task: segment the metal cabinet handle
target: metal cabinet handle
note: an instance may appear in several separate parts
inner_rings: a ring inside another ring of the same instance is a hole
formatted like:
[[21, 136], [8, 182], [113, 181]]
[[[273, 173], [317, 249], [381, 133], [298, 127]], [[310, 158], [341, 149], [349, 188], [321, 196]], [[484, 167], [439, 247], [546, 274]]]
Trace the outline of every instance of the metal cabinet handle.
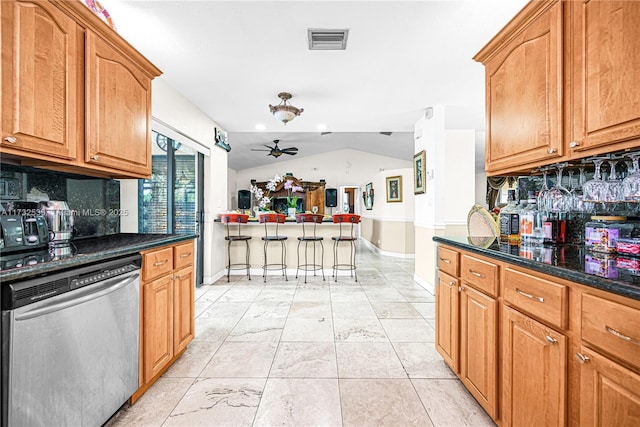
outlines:
[[553, 345], [553, 344], [557, 344], [558, 340], [552, 337], [547, 335], [548, 336], [545, 336], [546, 341]]
[[161, 266], [165, 264], [170, 260], [166, 259], [164, 261], [154, 262], [153, 266], [154, 265], [156, 267]]
[[8, 136], [4, 138], [4, 142], [11, 143], [11, 144], [15, 144], [17, 141], [17, 139], [13, 136]]
[[553, 154], [557, 152], [557, 149], [555, 148], [549, 148], [548, 150], [548, 154]]
[[458, 289], [459, 291], [460, 292], [466, 291], [465, 290], [465, 288], [461, 286], [460, 285]]
[[575, 356], [576, 360], [581, 364], [589, 363], [590, 359], [587, 355], [584, 355], [580, 353], [576, 353]]
[[571, 141], [569, 144], [570, 147], [573, 148], [577, 147], [581, 144], [579, 142], [575, 141]]
[[99, 156], [97, 155], [93, 155], [92, 154], [91, 159], [96, 161], [99, 160]]
[[472, 274], [476, 276], [481, 278], [485, 278], [486, 277], [485, 275], [474, 271], [470, 269], [468, 271]]
[[185, 258], [191, 256], [192, 253], [190, 252], [183, 254], [180, 255], [180, 258]]
[[451, 262], [450, 260], [446, 259], [440, 258], [441, 261], [445, 263], [450, 264]]
[[611, 334], [626, 341], [640, 346], [640, 341], [638, 340], [623, 334], [620, 332], [606, 325], [605, 324], [605, 329]]
[[452, 286], [456, 284], [454, 281], [449, 281], [448, 284]]
[[522, 295], [530, 299], [536, 300], [540, 302], [540, 303], [544, 303], [544, 298], [535, 296], [521, 290], [522, 289], [516, 288], [515, 290], [517, 293]]

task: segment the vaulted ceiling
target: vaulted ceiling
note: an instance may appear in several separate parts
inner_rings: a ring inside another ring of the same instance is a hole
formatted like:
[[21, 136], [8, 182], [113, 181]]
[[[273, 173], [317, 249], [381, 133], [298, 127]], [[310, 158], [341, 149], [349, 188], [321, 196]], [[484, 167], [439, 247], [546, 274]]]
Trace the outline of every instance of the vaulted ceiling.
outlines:
[[[101, 0], [116, 24], [119, 33], [160, 68], [166, 81], [229, 133], [229, 167], [239, 170], [279, 160], [251, 150], [281, 139], [281, 146], [297, 146], [299, 157], [341, 148], [351, 148], [410, 160], [413, 155], [413, 126], [430, 105], [446, 105], [447, 127], [454, 129], [476, 129], [477, 152], [482, 153], [484, 145], [484, 67], [470, 59], [526, 4], [525, 0], [376, 1], [155, 1]], [[347, 49], [335, 51], [308, 50], [307, 32], [309, 28], [349, 29]], [[293, 93], [291, 104], [304, 109], [303, 113], [285, 126], [270, 114], [268, 104], [278, 104], [277, 94], [283, 91]], [[483, 159], [481, 155], [476, 166], [481, 168]], [[379, 132], [392, 132], [390, 137]]]

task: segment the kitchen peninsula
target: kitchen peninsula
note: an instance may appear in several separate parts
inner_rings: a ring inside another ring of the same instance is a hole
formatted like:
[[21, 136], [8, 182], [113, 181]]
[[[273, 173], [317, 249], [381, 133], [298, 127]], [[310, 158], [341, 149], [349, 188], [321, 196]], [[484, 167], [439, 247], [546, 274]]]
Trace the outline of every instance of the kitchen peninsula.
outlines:
[[[350, 233], [351, 224], [334, 224], [331, 216], [325, 216], [322, 223], [316, 225], [316, 235], [323, 238], [322, 242], [323, 252], [319, 245], [316, 249], [316, 254], [318, 261], [322, 257], [321, 263], [325, 271], [325, 275], [330, 275], [333, 263], [333, 242], [332, 237], [340, 235], [341, 226], [343, 234]], [[250, 256], [249, 261], [252, 269], [251, 274], [261, 275], [264, 261], [264, 243], [261, 239], [265, 234], [265, 225], [261, 223], [255, 218], [250, 218], [248, 224], [242, 224], [241, 234], [253, 237], [249, 240], [250, 250]], [[287, 218], [284, 224], [278, 224], [278, 235], [289, 237], [285, 242], [287, 271], [287, 275], [295, 275], [296, 266], [298, 262], [298, 237], [302, 236], [302, 224], [297, 223], [295, 219]], [[245, 249], [244, 245], [231, 245], [231, 260], [245, 259]], [[268, 258], [273, 259], [280, 259], [280, 245], [271, 245], [268, 249]], [[349, 259], [349, 245], [341, 245], [338, 254], [338, 259]], [[313, 233], [313, 224], [305, 224], [307, 234]], [[308, 244], [308, 258], [313, 257], [313, 245]], [[231, 224], [231, 234], [237, 234], [237, 224]], [[270, 234], [275, 234], [275, 224], [268, 224]], [[299, 247], [301, 259], [304, 257], [304, 242]], [[232, 270], [231, 274], [245, 274], [245, 270]], [[359, 235], [360, 224], [356, 224], [354, 234]], [[228, 262], [230, 256], [225, 250], [225, 266]], [[217, 218], [220, 227], [226, 227]], [[278, 270], [271, 274], [281, 274]]]

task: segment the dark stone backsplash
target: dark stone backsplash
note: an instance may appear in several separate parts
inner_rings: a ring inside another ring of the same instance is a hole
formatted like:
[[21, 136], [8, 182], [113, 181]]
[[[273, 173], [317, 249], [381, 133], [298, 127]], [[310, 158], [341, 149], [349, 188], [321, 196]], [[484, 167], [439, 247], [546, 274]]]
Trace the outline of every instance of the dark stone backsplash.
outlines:
[[0, 185], [6, 185], [11, 184], [12, 191], [0, 193], [0, 201], [4, 206], [11, 202], [28, 201], [40, 201], [38, 194], [45, 193], [50, 200], [63, 200], [67, 202], [70, 208], [75, 211], [75, 224], [74, 237], [102, 236], [120, 233], [120, 185], [119, 181], [48, 171], [35, 168], [10, 165], [0, 163]]

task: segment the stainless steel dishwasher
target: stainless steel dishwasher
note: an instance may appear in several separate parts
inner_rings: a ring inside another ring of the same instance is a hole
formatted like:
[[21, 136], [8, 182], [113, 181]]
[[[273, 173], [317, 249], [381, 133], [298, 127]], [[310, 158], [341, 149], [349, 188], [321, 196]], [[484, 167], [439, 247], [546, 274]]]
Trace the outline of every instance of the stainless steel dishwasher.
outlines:
[[2, 395], [2, 426], [99, 426], [106, 422], [138, 388], [140, 292], [140, 273], [141, 257], [136, 255], [8, 284], [2, 283]]

